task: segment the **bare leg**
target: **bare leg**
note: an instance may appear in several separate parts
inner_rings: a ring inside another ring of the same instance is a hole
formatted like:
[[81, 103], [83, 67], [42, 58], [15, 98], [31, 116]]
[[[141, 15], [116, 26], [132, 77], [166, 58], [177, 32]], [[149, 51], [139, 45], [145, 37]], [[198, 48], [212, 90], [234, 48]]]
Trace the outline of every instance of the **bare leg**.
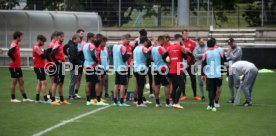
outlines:
[[[10, 87], [11, 89], [11, 95], [14, 96], [15, 96], [15, 88], [18, 80], [16, 79], [18, 78], [12, 78]], [[16, 98], [11, 98], [14, 99]]]

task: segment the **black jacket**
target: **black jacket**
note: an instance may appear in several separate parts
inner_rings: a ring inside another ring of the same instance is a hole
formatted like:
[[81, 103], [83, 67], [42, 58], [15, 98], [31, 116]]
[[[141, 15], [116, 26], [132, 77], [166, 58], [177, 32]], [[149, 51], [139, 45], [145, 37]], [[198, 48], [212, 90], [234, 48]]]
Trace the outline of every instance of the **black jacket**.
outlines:
[[77, 44], [76, 44], [72, 42], [69, 43], [68, 55], [69, 61], [74, 65], [82, 65], [83, 62], [82, 61], [79, 56], [78, 47], [77, 49]]

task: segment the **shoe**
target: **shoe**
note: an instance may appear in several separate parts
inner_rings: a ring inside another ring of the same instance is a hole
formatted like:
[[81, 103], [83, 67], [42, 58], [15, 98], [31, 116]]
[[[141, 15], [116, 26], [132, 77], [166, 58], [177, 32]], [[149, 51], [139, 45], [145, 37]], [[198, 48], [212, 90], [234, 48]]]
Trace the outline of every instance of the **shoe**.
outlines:
[[212, 107], [208, 105], [206, 109], [207, 111], [212, 110]]
[[205, 97], [203, 95], [201, 98], [202, 101], [205, 101]]
[[35, 101], [28, 98], [26, 99], [22, 98], [24, 99], [21, 101], [26, 102], [33, 102]]
[[118, 107], [119, 105], [120, 104], [113, 103], [114, 108], [115, 107]]
[[106, 106], [110, 104], [106, 103], [105, 103], [102, 101], [98, 102], [95, 104], [98, 106]]
[[229, 103], [234, 103], [234, 99], [230, 99], [226, 102]]
[[216, 112], [217, 110], [214, 106], [211, 110], [211, 111]]
[[38, 104], [39, 103], [43, 103], [45, 102], [40, 100], [38, 101], [35, 100], [34, 103]]
[[243, 105], [243, 106], [248, 107], [248, 106], [252, 106], [252, 104], [253, 103], [249, 102], [246, 101]]
[[161, 108], [163, 106], [160, 104], [156, 104], [155, 107], [157, 108]]
[[179, 98], [179, 101], [183, 101], [188, 98], [185, 96], [181, 96], [183, 97]]
[[104, 97], [106, 98], [110, 98], [109, 94], [106, 93]]
[[221, 107], [220, 106], [220, 104], [218, 103], [214, 103], [214, 106], [217, 108]]
[[106, 100], [102, 98], [101, 99], [102, 102], [106, 102]]
[[138, 101], [134, 101], [133, 104], [136, 105], [138, 104]]
[[196, 97], [195, 95], [194, 100], [197, 101], [201, 100], [201, 98], [197, 96]]
[[175, 109], [184, 109], [182, 108], [184, 107], [179, 104], [174, 104], [171, 106]]
[[11, 103], [21, 103], [21, 101], [16, 99], [11, 99]]
[[147, 100], [142, 102], [145, 104], [152, 104], [152, 102]]
[[63, 105], [67, 105], [71, 104], [71, 103], [65, 100], [63, 101], [62, 101], [59, 103]]
[[167, 108], [171, 108], [172, 106], [172, 104], [166, 104], [165, 107]]
[[143, 102], [142, 104], [137, 104], [136, 107], [147, 107], [147, 104], [146, 106]]
[[83, 98], [77, 94], [75, 94], [75, 97], [79, 99]]
[[90, 101], [87, 101], [86, 104], [88, 106], [93, 105]]
[[92, 105], [96, 105], [97, 104], [97, 100], [95, 99], [91, 99], [90, 102]]
[[154, 98], [155, 97], [154, 94], [149, 94], [149, 98]]
[[59, 105], [61, 104], [55, 101], [53, 101], [52, 100], [51, 105]]
[[118, 105], [121, 107], [126, 107], [131, 106], [125, 103], [123, 103]]
[[47, 98], [50, 99], [50, 95], [48, 93]]
[[50, 104], [52, 102], [51, 99], [46, 100], [48, 101], [44, 101], [45, 104]]

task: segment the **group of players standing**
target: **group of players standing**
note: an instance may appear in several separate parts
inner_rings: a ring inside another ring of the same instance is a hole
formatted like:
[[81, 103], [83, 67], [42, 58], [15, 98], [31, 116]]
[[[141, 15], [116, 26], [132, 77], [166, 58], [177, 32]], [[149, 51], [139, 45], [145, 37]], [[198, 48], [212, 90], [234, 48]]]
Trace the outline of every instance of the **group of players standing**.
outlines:
[[[125, 103], [128, 85], [133, 73], [135, 77], [134, 90], [134, 102], [137, 107], [145, 107], [148, 102], [144, 96], [144, 88], [146, 81], [146, 76], [148, 75], [150, 87], [150, 96], [155, 96], [156, 102], [156, 107], [161, 107], [159, 98], [160, 86], [164, 85], [164, 93], [166, 101], [165, 107], [171, 107], [180, 109], [184, 108], [178, 102], [187, 99], [185, 90], [186, 78], [186, 73], [188, 73], [190, 78], [194, 97], [194, 100], [205, 100], [203, 83], [206, 79], [206, 89], [208, 90], [209, 104], [206, 110], [216, 111], [216, 107], [221, 107], [218, 103], [221, 90], [222, 80], [222, 71], [216, 72], [216, 69], [221, 67], [227, 61], [237, 61], [241, 59], [241, 49], [235, 45], [233, 39], [229, 39], [229, 50], [225, 54], [224, 49], [218, 47], [214, 38], [210, 38], [207, 42], [207, 47], [203, 38], [198, 38], [197, 42], [190, 39], [188, 31], [184, 30], [181, 34], [174, 35], [174, 40], [171, 44], [169, 35], [163, 35], [153, 38], [152, 40], [147, 37], [147, 31], [143, 29], [139, 31], [140, 36], [134, 40], [134, 45], [130, 45], [131, 36], [128, 34], [122, 36], [121, 41], [113, 45], [111, 52], [106, 46], [107, 38], [101, 34], [87, 33], [86, 42], [84, 40], [84, 29], [79, 29], [69, 42], [63, 46], [64, 32], [54, 32], [51, 37], [51, 41], [43, 51], [44, 44], [46, 41], [46, 37], [42, 35], [37, 35], [37, 41], [33, 47], [34, 70], [37, 76], [38, 82], [36, 88], [36, 103], [40, 103], [39, 96], [42, 91], [44, 98], [44, 103], [50, 103], [53, 105], [72, 104], [65, 100], [63, 96], [64, 69], [65, 55], [67, 55], [72, 67], [70, 68], [69, 99], [79, 99], [78, 91], [83, 73], [85, 73], [86, 79], [85, 91], [87, 100], [86, 105], [110, 105], [102, 100], [102, 93], [105, 87], [105, 97], [108, 97], [108, 84], [107, 80], [109, 68], [109, 57], [112, 52], [113, 56], [113, 70], [115, 71], [114, 102], [113, 106], [131, 106]], [[20, 32], [15, 32], [13, 36], [14, 40], [10, 45], [8, 54], [11, 59], [9, 67], [12, 79], [11, 86], [11, 102], [21, 102], [15, 98], [15, 86], [18, 81], [24, 102], [27, 101], [32, 102], [33, 100], [27, 98], [24, 87], [23, 75], [20, 66], [20, 58], [19, 43], [23, 34]], [[233, 103], [234, 99], [233, 80], [229, 75], [229, 85], [231, 92], [231, 98], [228, 103]], [[50, 77], [50, 86], [49, 93], [50, 99], [47, 97], [46, 84], [46, 71]], [[196, 80], [197, 74], [201, 93], [201, 98], [197, 95]], [[55, 95], [57, 89], [59, 93], [59, 101], [57, 101]]]

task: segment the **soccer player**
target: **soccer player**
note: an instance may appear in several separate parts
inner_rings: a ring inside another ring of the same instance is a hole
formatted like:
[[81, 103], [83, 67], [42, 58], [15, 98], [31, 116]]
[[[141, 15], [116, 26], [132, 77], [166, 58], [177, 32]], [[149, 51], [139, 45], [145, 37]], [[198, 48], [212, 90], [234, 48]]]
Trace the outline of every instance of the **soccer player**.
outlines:
[[[44, 67], [46, 63], [45, 62], [46, 57], [45, 53], [42, 48], [43, 47], [45, 42], [46, 42], [46, 37], [42, 35], [38, 35], [37, 37], [37, 41], [33, 47], [32, 52], [33, 59], [34, 65], [34, 71], [36, 74], [38, 82], [37, 81], [36, 90], [36, 98], [35, 103], [51, 103], [51, 100], [47, 98], [46, 85], [46, 77]], [[40, 101], [40, 92], [42, 92], [44, 97], [44, 102], [42, 101]]]
[[[240, 86], [243, 91], [246, 99], [246, 100], [244, 104], [243, 105], [247, 107], [248, 106], [252, 106], [251, 97], [252, 99], [252, 91], [256, 78], [258, 74], [258, 70], [256, 66], [252, 63], [247, 61], [236, 61], [231, 67], [230, 72], [231, 70], [232, 76], [233, 74], [235, 88], [238, 89]], [[243, 74], [243, 81], [241, 85], [240, 83], [240, 76], [242, 76]]]
[[[130, 56], [127, 61], [128, 68], [127, 83], [125, 91], [125, 98], [124, 98], [126, 101], [127, 97], [127, 92], [129, 81], [132, 76], [133, 63], [133, 59], [132, 56]], [[134, 47], [130, 44], [130, 40], [131, 36], [130, 34], [127, 34], [123, 36], [125, 40], [123, 41], [125, 41], [124, 45], [126, 49], [126, 51], [128, 54], [132, 54], [133, 48]]]
[[[188, 56], [187, 61], [187, 67], [186, 69], [189, 75], [191, 82], [191, 84], [194, 96], [194, 100], [199, 101], [197, 100], [201, 100], [201, 98], [197, 96], [197, 90], [196, 79], [196, 75], [192, 73], [192, 65], [194, 65], [194, 61], [192, 57], [190, 56]], [[196, 46], [196, 42], [189, 38], [189, 34], [188, 30], [184, 29], [186, 30], [182, 31], [183, 41], [183, 45], [184, 43], [185, 48], [189, 49], [190, 52], [193, 52]], [[184, 94], [180, 99], [181, 101], [186, 99], [187, 98]]]
[[[123, 37], [122, 35], [122, 40], [119, 44], [115, 44], [113, 47], [113, 58], [115, 74], [115, 78], [114, 95], [114, 102], [113, 106], [129, 106], [128, 104], [124, 103], [124, 99], [125, 91], [127, 83], [128, 69], [127, 61], [132, 54], [127, 52], [125, 47], [126, 46], [122, 45], [129, 41], [125, 38], [128, 37], [124, 35]], [[120, 90], [120, 103], [119, 105], [117, 101], [118, 97], [118, 90]]]
[[[148, 71], [148, 76], [150, 88], [150, 91], [149, 98], [154, 98], [153, 89], [154, 84], [151, 71]], [[134, 41], [134, 48], [138, 46], [140, 43], [140, 39], [143, 37], [147, 37], [147, 31], [144, 29], [142, 29], [139, 31], [140, 37], [136, 38]], [[153, 45], [152, 44], [149, 38], [148, 39], [147, 43], [148, 43], [145, 47], [149, 48]], [[147, 66], [148, 68], [151, 64], [151, 60], [149, 59], [147, 59]], [[147, 99], [143, 98], [143, 102], [144, 101], [146, 102], [144, 103], [151, 104], [151, 102], [146, 100]]]
[[[83, 51], [82, 52], [83, 46], [87, 43], [84, 41], [85, 31], [82, 29], [78, 29], [76, 33], [80, 36], [81, 40], [78, 44], [78, 55], [81, 61], [84, 62], [84, 58]], [[78, 95], [78, 92], [79, 90], [82, 77], [83, 69], [83, 63], [80, 68], [79, 66], [78, 73], [79, 73], [77, 82], [75, 86], [75, 94], [76, 98], [80, 98], [82, 97]]]
[[[102, 74], [100, 80], [100, 94], [102, 94], [102, 92], [104, 88], [107, 90], [109, 89], [105, 88], [105, 84], [107, 79], [108, 80], [107, 76], [108, 77], [107, 73], [109, 69], [109, 51], [107, 47], [106, 46], [107, 38], [103, 36], [102, 39], [102, 41], [99, 47], [100, 49], [100, 63], [102, 67], [102, 71], [103, 69]], [[106, 93], [105, 91], [105, 96], [108, 95], [107, 91]], [[101, 96], [103, 95], [99, 95]]]
[[[102, 34], [96, 34], [96, 38], [94, 39], [93, 44], [94, 44], [96, 48], [95, 47], [97, 62], [97, 64], [94, 70], [95, 70], [95, 73], [98, 78], [98, 81], [93, 83], [93, 82], [90, 84], [95, 84], [96, 88], [96, 105], [102, 106], [109, 105], [109, 104], [103, 102], [105, 101], [101, 99], [102, 86], [104, 82], [101, 81], [104, 81], [103, 76], [104, 75], [106, 71], [105, 71], [103, 66], [99, 64], [101, 64], [101, 48], [106, 44], [105, 41], [107, 41]], [[104, 55], [102, 56], [104, 60], [106, 55], [104, 54], [107, 52], [103, 52]], [[105, 63], [104, 61], [103, 63]], [[105, 64], [104, 66], [106, 66]]]
[[76, 84], [78, 80], [79, 72], [79, 67], [82, 67], [83, 62], [82, 61], [79, 57], [78, 54], [78, 44], [80, 41], [81, 40], [79, 35], [75, 34], [72, 38], [71, 42], [69, 42], [68, 55], [69, 60], [72, 66], [72, 69], [70, 71], [70, 76], [71, 76], [69, 84], [69, 99], [76, 99], [77, 97], [75, 95], [75, 91], [74, 89]]
[[[204, 38], [198, 38], [198, 46], [194, 49], [194, 53], [193, 51], [196, 60], [196, 64], [198, 67], [199, 68], [203, 65], [201, 65], [202, 63], [202, 57], [205, 52], [206, 52], [207, 48], [205, 44]], [[204, 90], [204, 82], [201, 78], [201, 76], [199, 72], [198, 79], [199, 85], [201, 93], [201, 100], [204, 101], [205, 101]]]
[[[242, 56], [242, 49], [238, 46], [237, 45], [234, 40], [235, 39], [231, 38], [228, 41], [228, 46], [229, 44], [228, 51], [226, 57], [226, 61], [227, 59], [228, 63], [232, 63], [232, 64], [236, 62], [237, 61], [241, 60]], [[234, 80], [232, 75], [229, 75], [228, 78], [228, 84], [230, 91], [230, 100], [229, 98], [228, 103], [234, 103], [235, 91], [234, 84]]]
[[140, 44], [135, 48], [133, 52], [134, 66], [134, 76], [135, 76], [138, 88], [138, 102], [136, 106], [139, 107], [147, 107], [143, 102], [143, 92], [146, 80], [146, 78], [145, 77], [148, 72], [148, 69], [146, 63], [147, 63], [147, 59], [150, 57], [149, 50], [146, 46], [148, 43], [148, 38], [146, 37], [141, 37], [140, 40]]
[[86, 96], [87, 100], [86, 105], [96, 105], [97, 101], [95, 100], [96, 98], [96, 85], [99, 81], [98, 77], [96, 74], [96, 73], [95, 69], [99, 62], [100, 61], [98, 55], [96, 51], [96, 47], [93, 42], [95, 39], [95, 34], [91, 33], [87, 33], [87, 43], [83, 46], [84, 62], [84, 69], [86, 76], [86, 86], [85, 88], [86, 92]]
[[57, 39], [57, 31], [54, 31], [56, 32], [52, 33], [51, 37], [51, 41], [48, 43], [45, 54], [47, 59], [47, 69], [46, 69], [50, 79], [50, 86], [48, 95], [49, 97], [47, 98], [50, 98], [51, 94], [51, 88], [54, 82], [54, 77], [55, 69], [56, 69], [53, 61], [51, 57], [52, 48], [53, 48], [56, 43]]
[[[64, 33], [62, 32], [57, 32], [56, 37], [57, 35], [57, 41], [53, 47], [52, 49], [51, 56], [52, 60], [55, 62], [56, 68], [55, 74], [54, 77], [54, 82], [51, 88], [52, 93], [51, 98], [52, 102], [50, 103], [53, 105], [67, 104], [71, 104], [71, 103], [64, 100], [63, 93], [63, 88], [64, 76], [65, 72], [64, 69], [64, 65], [65, 59], [63, 50], [62, 45], [64, 38]], [[58, 89], [59, 94], [60, 98], [60, 103], [56, 102], [55, 97], [56, 93], [56, 89]]]
[[23, 102], [33, 102], [33, 100], [29, 99], [26, 94], [25, 92], [23, 74], [21, 68], [20, 51], [19, 42], [20, 44], [23, 33], [18, 31], [15, 31], [13, 35], [13, 39], [14, 39], [9, 46], [8, 55], [10, 58], [9, 69], [11, 76], [11, 102], [14, 103], [20, 103], [21, 101], [16, 99], [15, 96], [15, 88], [18, 81], [19, 85], [20, 91], [23, 97]]
[[169, 69], [170, 67], [169, 74], [170, 79], [172, 82], [172, 91], [171, 95], [173, 102], [173, 108], [182, 109], [184, 107], [179, 104], [179, 99], [181, 94], [181, 90], [184, 90], [185, 88], [185, 74], [183, 68], [183, 58], [185, 59], [187, 58], [186, 51], [185, 47], [184, 47], [180, 45], [180, 41], [182, 40], [182, 36], [180, 34], [176, 34], [175, 37], [175, 43], [170, 46], [167, 49], [167, 53], [163, 56], [165, 57], [169, 56]]
[[160, 90], [160, 86], [161, 84], [166, 87], [164, 87], [164, 91], [166, 102], [166, 107], [171, 107], [169, 97], [170, 99], [170, 90], [169, 81], [167, 76], [168, 72], [168, 68], [166, 63], [164, 60], [163, 56], [166, 52], [165, 48], [161, 46], [164, 42], [164, 38], [163, 36], [159, 36], [157, 40], [155, 38], [155, 43], [151, 51], [154, 64], [154, 68], [153, 66], [154, 71], [155, 89], [156, 107], [161, 107], [159, 95]]
[[221, 70], [221, 64], [223, 64], [222, 55], [219, 50], [215, 49], [216, 41], [214, 38], [211, 38], [211, 39], [207, 41], [207, 45], [208, 49], [204, 55], [203, 54], [202, 64], [202, 68], [201, 73], [202, 77], [200, 77], [204, 80], [206, 80], [206, 84], [208, 92], [209, 100], [209, 104], [207, 108], [207, 110], [216, 111], [218, 111], [217, 110], [214, 105], [214, 103], [216, 95], [217, 88], [220, 86]]

